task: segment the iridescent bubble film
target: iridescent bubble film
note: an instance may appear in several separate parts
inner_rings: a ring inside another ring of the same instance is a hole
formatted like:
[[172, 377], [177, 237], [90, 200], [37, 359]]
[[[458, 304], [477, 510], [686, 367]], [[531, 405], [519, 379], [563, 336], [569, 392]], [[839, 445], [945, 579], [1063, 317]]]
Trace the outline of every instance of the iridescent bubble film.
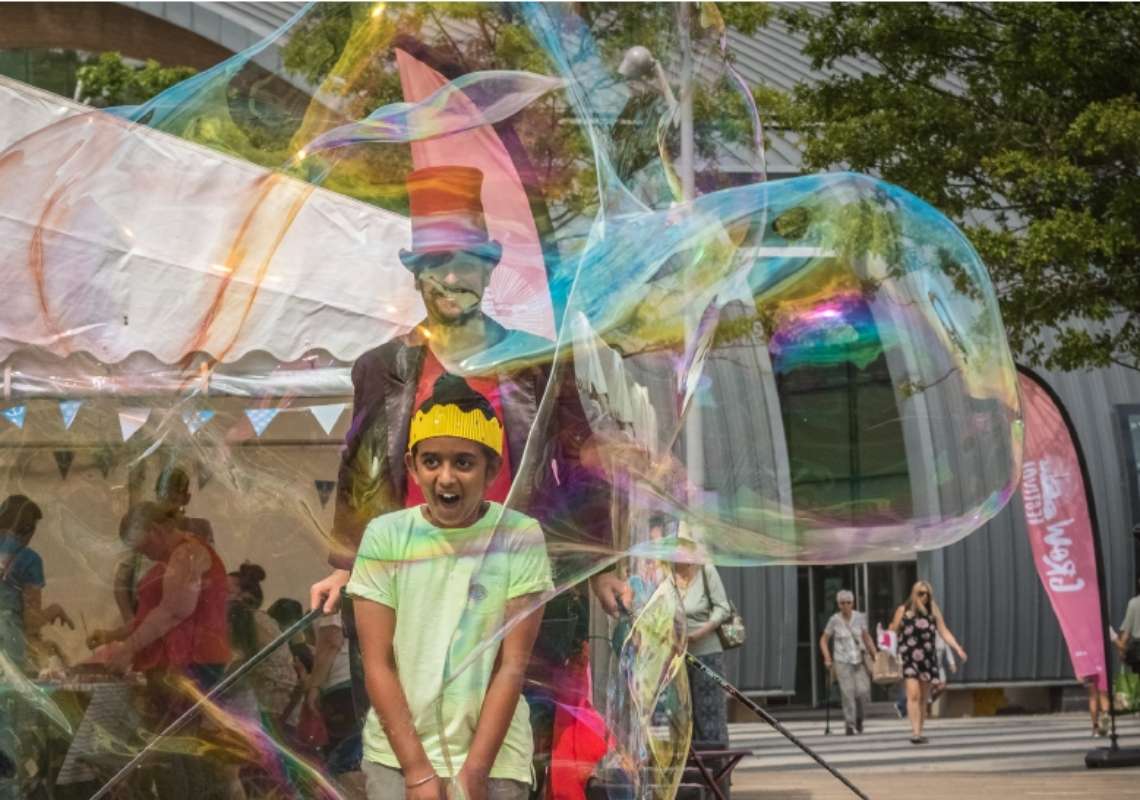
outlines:
[[[309, 4], [264, 41], [136, 106], [95, 110], [7, 79], [0, 81], [0, 296], [2, 550], [0, 734], [5, 797], [65, 785], [78, 796], [191, 797], [222, 786], [235, 797], [362, 797], [359, 755], [391, 768], [432, 769], [460, 795], [494, 737], [492, 777], [539, 782], [549, 797], [672, 798], [682, 780], [694, 728], [685, 609], [718, 566], [749, 567], [895, 560], [957, 541], [991, 519], [1011, 496], [1021, 464], [1020, 410], [1012, 361], [986, 267], [949, 219], [905, 189], [850, 172], [768, 180], [762, 123], [746, 83], [725, 56], [726, 22], [714, 5]], [[502, 474], [442, 491], [405, 458], [412, 419], [448, 375], [480, 394], [501, 429]], [[352, 613], [301, 623], [313, 584], [348, 569]], [[438, 521], [475, 492], [492, 502], [463, 533]], [[377, 741], [423, 737], [423, 758], [391, 762]], [[389, 716], [390, 674], [403, 681], [403, 715]], [[261, 66], [270, 46], [286, 54], [277, 74]], [[203, 708], [175, 733], [162, 731], [200, 700]], [[440, 235], [477, 242], [432, 250]], [[455, 200], [470, 174], [479, 175], [475, 194]], [[209, 694], [223, 677], [241, 671], [231, 690]]]

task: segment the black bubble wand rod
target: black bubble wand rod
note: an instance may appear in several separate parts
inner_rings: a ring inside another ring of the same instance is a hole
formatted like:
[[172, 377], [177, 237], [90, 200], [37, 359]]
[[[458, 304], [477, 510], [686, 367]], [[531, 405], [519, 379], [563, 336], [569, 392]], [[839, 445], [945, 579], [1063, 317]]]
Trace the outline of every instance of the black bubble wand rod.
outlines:
[[153, 738], [121, 769], [106, 782], [89, 800], [98, 800], [105, 797], [135, 769], [153, 750], [159, 741], [175, 734], [187, 725], [206, 705], [222, 695], [280, 647], [290, 641], [295, 635], [304, 630], [322, 615], [322, 607], [318, 606], [307, 613], [220, 681], [189, 708]]
[[[847, 787], [862, 800], [869, 800], [869, 797], [856, 786], [844, 775], [783, 725], [777, 718], [746, 695], [724, 677], [706, 665], [686, 650], [685, 654], [686, 662], [702, 672], [711, 679], [727, 694], [741, 703], [786, 738]], [[632, 616], [619, 598], [618, 604], [622, 614], [632, 622]]]
[[870, 799], [845, 776], [811, 748], [799, 739], [778, 720], [765, 709], [756, 703], [718, 673], [703, 663], [686, 650], [686, 661], [700, 670], [711, 679], [726, 693], [744, 705], [790, 741], [851, 790], [855, 795], [863, 800]]

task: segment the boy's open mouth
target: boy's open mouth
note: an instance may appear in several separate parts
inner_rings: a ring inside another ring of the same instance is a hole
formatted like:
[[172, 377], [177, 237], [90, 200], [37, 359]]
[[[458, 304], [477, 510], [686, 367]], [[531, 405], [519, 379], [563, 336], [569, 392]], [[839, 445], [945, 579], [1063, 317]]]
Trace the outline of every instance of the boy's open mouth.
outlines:
[[436, 496], [442, 506], [446, 508], [453, 508], [459, 505], [460, 499], [459, 493], [443, 492], [437, 492]]

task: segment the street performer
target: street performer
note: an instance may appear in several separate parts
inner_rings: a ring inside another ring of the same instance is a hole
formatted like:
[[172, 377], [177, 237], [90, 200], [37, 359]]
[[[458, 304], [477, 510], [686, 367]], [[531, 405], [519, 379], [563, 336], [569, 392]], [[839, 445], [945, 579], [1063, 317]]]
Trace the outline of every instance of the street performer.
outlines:
[[[503, 248], [488, 236], [481, 197], [483, 176], [478, 169], [460, 166], [436, 166], [412, 171], [407, 180], [413, 236], [411, 250], [402, 250], [399, 257], [414, 276], [428, 316], [408, 333], [363, 354], [353, 366], [354, 403], [352, 421], [342, 453], [329, 564], [334, 572], [311, 588], [311, 603], [332, 614], [348, 578], [366, 524], [379, 515], [425, 503], [422, 492], [409, 475], [404, 462], [413, 410], [423, 404], [444, 372], [460, 375], [485, 398], [504, 429], [501, 471], [487, 489], [486, 498], [535, 517], [542, 525], [549, 546], [552, 542], [589, 546], [565, 548], [580, 558], [554, 558], [554, 580], [590, 569], [583, 563], [610, 544], [610, 491], [598, 465], [590, 463], [592, 415], [588, 415], [577, 388], [572, 365], [499, 363], [484, 374], [465, 374], [463, 361], [492, 351], [533, 353], [553, 349], [550, 342], [521, 331], [507, 329], [485, 314], [480, 304]], [[589, 582], [602, 607], [612, 615], [632, 601], [629, 587], [612, 569], [595, 573]], [[546, 644], [550, 627], [543, 626], [535, 653], [568, 653], [566, 643]], [[354, 646], [354, 679], [360, 715], [368, 708]], [[350, 603], [345, 603], [345, 632], [355, 639]], [[552, 602], [546, 619], [566, 619], [567, 611]], [[540, 416], [540, 405], [548, 388], [555, 396]], [[523, 476], [523, 455], [529, 446], [526, 465], [536, 465]], [[567, 616], [585, 620], [584, 606]]]

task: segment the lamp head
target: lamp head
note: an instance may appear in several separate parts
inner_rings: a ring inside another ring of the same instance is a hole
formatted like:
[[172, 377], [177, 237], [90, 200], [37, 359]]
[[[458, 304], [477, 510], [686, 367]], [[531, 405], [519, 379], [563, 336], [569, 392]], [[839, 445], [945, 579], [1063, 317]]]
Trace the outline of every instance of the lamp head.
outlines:
[[618, 68], [619, 74], [627, 80], [643, 79], [652, 75], [657, 63], [653, 55], [645, 46], [636, 45], [627, 49]]

